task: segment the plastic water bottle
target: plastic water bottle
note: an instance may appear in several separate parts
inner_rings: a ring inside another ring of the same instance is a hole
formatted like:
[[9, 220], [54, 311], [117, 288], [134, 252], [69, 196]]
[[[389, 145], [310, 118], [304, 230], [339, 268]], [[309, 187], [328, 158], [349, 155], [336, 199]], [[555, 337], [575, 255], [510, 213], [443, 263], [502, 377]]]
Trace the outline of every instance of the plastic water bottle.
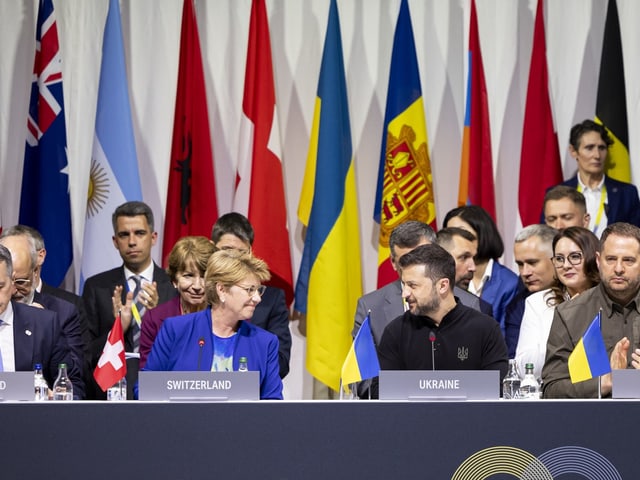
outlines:
[[67, 369], [67, 365], [64, 363], [60, 363], [58, 369], [58, 374], [57, 378], [54, 383], [53, 389], [55, 401], [68, 401], [73, 400], [73, 386], [68, 376]]
[[36, 364], [34, 368], [34, 382], [35, 394], [34, 401], [48, 401], [48, 385], [43, 375], [42, 368], [42, 364]]
[[242, 356], [244, 357], [240, 357], [239, 362], [239, 366], [238, 371], [241, 372], [248, 372], [247, 357]]
[[527, 363], [525, 366], [526, 371], [520, 387], [520, 397], [526, 399], [540, 399], [540, 385], [533, 372], [534, 366], [532, 363]]
[[502, 383], [503, 389], [503, 399], [515, 399], [519, 398], [520, 394], [521, 379], [515, 359], [509, 359], [509, 368], [507, 374], [504, 378]]
[[125, 376], [124, 377], [116, 383], [114, 385], [107, 389], [107, 401], [127, 401], [127, 384]]

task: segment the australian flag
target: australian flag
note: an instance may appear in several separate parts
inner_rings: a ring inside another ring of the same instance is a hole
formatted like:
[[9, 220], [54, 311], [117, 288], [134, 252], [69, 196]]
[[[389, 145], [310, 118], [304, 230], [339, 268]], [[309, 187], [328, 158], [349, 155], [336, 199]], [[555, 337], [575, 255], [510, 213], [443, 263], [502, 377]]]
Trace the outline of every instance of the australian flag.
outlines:
[[42, 273], [44, 281], [55, 286], [61, 285], [71, 265], [73, 256], [67, 155], [62, 76], [62, 66], [56, 22], [52, 0], [40, 0], [36, 31], [36, 48], [30, 100], [19, 218], [20, 223], [35, 228], [43, 235], [48, 252]]

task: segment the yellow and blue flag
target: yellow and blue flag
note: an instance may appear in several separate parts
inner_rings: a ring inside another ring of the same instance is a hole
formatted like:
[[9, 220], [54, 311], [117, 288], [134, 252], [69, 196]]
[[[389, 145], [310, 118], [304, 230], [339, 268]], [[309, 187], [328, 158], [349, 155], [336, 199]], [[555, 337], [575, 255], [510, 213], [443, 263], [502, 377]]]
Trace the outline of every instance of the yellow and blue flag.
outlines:
[[569, 372], [572, 383], [577, 383], [609, 373], [611, 369], [610, 363], [600, 328], [601, 316], [600, 311], [594, 319], [570, 355], [568, 361]]
[[339, 387], [342, 363], [350, 347], [353, 312], [358, 299], [362, 293], [360, 241], [357, 197], [347, 96], [338, 9], [335, 1], [331, 2], [323, 53], [309, 150], [298, 212], [299, 219], [306, 227], [303, 255], [295, 291], [295, 309], [307, 315], [307, 369], [315, 378], [337, 391]]
[[380, 224], [380, 230], [378, 252], [378, 277], [377, 286], [381, 287], [397, 279], [397, 274], [390, 263], [389, 236], [395, 227], [409, 220], [417, 220], [427, 223], [436, 229], [436, 214], [425, 117], [419, 70], [409, 7], [407, 0], [402, 0], [395, 31], [390, 70], [376, 195], [374, 209], [374, 220]]
[[379, 375], [380, 369], [379, 361], [370, 326], [370, 318], [368, 314], [358, 332], [349, 351], [342, 367], [342, 377], [343, 386], [369, 379]]

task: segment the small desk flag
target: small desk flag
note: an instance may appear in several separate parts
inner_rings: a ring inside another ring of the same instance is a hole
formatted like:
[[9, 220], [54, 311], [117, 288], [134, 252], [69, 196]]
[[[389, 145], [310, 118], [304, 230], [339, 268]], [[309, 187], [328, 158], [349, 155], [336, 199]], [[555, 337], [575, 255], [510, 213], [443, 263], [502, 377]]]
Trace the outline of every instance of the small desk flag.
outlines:
[[611, 369], [610, 363], [600, 329], [601, 314], [599, 312], [594, 319], [570, 355], [568, 361], [569, 372], [572, 383], [577, 383], [609, 373]]

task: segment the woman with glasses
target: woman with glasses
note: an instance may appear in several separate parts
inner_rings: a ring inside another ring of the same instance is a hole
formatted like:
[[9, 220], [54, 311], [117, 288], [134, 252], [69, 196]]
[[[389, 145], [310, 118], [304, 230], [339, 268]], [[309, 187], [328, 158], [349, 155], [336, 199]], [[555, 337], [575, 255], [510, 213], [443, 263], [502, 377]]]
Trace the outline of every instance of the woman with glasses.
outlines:
[[547, 341], [553, 318], [555, 307], [560, 304], [571, 299], [590, 288], [596, 286], [600, 281], [596, 258], [596, 253], [599, 248], [598, 238], [588, 229], [581, 227], [569, 227], [556, 234], [553, 241], [553, 254], [551, 258], [555, 271], [555, 279], [552, 287], [532, 294], [527, 298], [516, 353], [516, 360], [522, 373], [526, 363], [533, 363], [535, 376], [540, 380], [545, 358]]
[[178, 292], [178, 296], [152, 309], [147, 310], [142, 319], [140, 335], [140, 368], [144, 367], [153, 344], [162, 324], [166, 318], [197, 312], [206, 307], [205, 285], [204, 281], [208, 260], [216, 249], [210, 240], [203, 236], [186, 236], [178, 240], [169, 254], [167, 272], [172, 283]]
[[261, 399], [282, 399], [282, 383], [279, 375], [278, 340], [276, 336], [246, 321], [251, 317], [265, 290], [263, 283], [271, 278], [266, 262], [249, 254], [230, 250], [221, 250], [214, 253], [209, 260], [205, 274], [205, 295], [209, 308], [191, 314], [169, 318], [164, 321], [148, 357], [144, 370], [159, 371], [238, 371], [240, 357], [246, 357], [248, 370], [259, 371]]

